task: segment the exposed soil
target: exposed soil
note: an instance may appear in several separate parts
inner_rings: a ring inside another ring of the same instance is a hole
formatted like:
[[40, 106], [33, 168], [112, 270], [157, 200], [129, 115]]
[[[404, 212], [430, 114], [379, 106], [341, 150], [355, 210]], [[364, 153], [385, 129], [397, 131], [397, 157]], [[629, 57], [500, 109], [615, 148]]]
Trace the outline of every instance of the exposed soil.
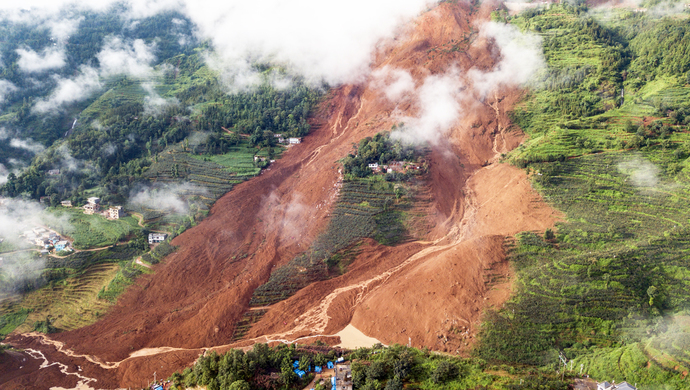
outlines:
[[[543, 230], [559, 219], [531, 188], [523, 171], [497, 162], [499, 155], [517, 146], [523, 134], [511, 127], [506, 111], [522, 96], [518, 89], [505, 89], [484, 100], [472, 99], [463, 102], [465, 114], [440, 144], [433, 146], [428, 186], [434, 200], [429, 216], [435, 225], [425, 239], [388, 248], [368, 239], [344, 276], [312, 284], [287, 300], [274, 305], [247, 334], [246, 340], [230, 343], [235, 324], [247, 310], [252, 291], [267, 281], [272, 271], [306, 249], [324, 227], [337, 194], [339, 177], [337, 161], [349, 152], [353, 142], [391, 128], [399, 116], [414, 116], [418, 109], [410, 98], [396, 107], [366, 82], [356, 85], [344, 85], [329, 92], [312, 119], [312, 133], [259, 176], [241, 184], [215, 203], [208, 218], [173, 241], [181, 249], [154, 267], [155, 274], [141, 276], [102, 320], [88, 327], [50, 336], [65, 346], [34, 335], [15, 335], [9, 340], [13, 345], [42, 351], [50, 361], [59, 361], [72, 370], [82, 367], [81, 375], [99, 380], [91, 385], [105, 388], [142, 386], [156, 371], [159, 379], [189, 365], [208, 347], [222, 351], [234, 347], [249, 347], [255, 342], [295, 341], [312, 342], [319, 338], [338, 345], [336, 333], [351, 324], [365, 334], [388, 344], [397, 343], [461, 353], [471, 346], [483, 309], [500, 306], [510, 294], [510, 269], [503, 250], [504, 237], [526, 230]], [[489, 43], [477, 41], [460, 51], [427, 51], [460, 40], [497, 6], [486, 2], [476, 9], [470, 3], [443, 4], [424, 14], [394, 41], [382, 43], [372, 66], [408, 69], [419, 85], [425, 77], [456, 66], [461, 74], [472, 67], [490, 70], [499, 58]], [[44, 384], [74, 387], [74, 378], [51, 369], [40, 369]], [[27, 375], [12, 380], [10, 388], [19, 388], [32, 378]], [[9, 364], [0, 362], [0, 372]]]

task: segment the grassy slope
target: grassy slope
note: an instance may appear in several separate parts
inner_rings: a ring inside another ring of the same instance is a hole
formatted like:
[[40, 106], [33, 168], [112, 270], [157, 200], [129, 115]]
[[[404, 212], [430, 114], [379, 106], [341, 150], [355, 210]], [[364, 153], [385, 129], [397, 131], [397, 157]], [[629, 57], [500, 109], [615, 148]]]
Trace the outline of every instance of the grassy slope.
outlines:
[[78, 249], [85, 249], [102, 247], [114, 244], [139, 230], [138, 222], [134, 217], [129, 216], [116, 220], [109, 220], [99, 215], [88, 215], [84, 214], [82, 209], [78, 208], [56, 208], [51, 211], [58, 217], [67, 217], [68, 223], [63, 226], [54, 227], [61, 233], [66, 235], [74, 239], [74, 247]]
[[[538, 24], [545, 39], [545, 51], [551, 74], [567, 69], [574, 75], [577, 68], [592, 67], [570, 92], [584, 102], [592, 92], [597, 96], [590, 111], [580, 115], [564, 113], [552, 108], [562, 90], [549, 86], [550, 77], [515, 111], [515, 120], [528, 132], [529, 140], [508, 157], [520, 166], [527, 165], [535, 186], [553, 206], [567, 213], [567, 221], [558, 225], [556, 239], [546, 240], [528, 233], [519, 236], [511, 248], [511, 257], [518, 272], [517, 291], [503, 310], [491, 314], [483, 329], [479, 355], [489, 359], [533, 364], [556, 369], [559, 351], [573, 360], [571, 373], [584, 372], [600, 379], [635, 382], [643, 385], [664, 384], [670, 389], [686, 387], [683, 371], [690, 369], [690, 356], [685, 351], [690, 335], [685, 314], [690, 307], [690, 265], [687, 260], [690, 249], [690, 175], [686, 151], [690, 136], [684, 126], [674, 126], [667, 137], [645, 137], [642, 142], [635, 143], [636, 134], [624, 131], [628, 120], [634, 123], [660, 115], [657, 109], [661, 102], [671, 105], [690, 105], [690, 87], [673, 76], [658, 77], [634, 90], [613, 73], [607, 76], [605, 58], [615, 45], [584, 36], [565, 22], [575, 18], [574, 13], [557, 5], [541, 15], [512, 19], [515, 24], [533, 29]], [[626, 87], [623, 105], [612, 99]]]

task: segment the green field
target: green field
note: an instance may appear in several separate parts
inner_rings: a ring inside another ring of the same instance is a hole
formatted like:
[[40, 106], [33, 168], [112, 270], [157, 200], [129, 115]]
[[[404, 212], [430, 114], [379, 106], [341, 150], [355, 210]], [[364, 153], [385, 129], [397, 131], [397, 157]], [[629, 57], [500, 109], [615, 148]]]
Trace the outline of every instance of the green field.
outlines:
[[260, 172], [260, 168], [257, 167], [254, 162], [254, 155], [258, 155], [265, 156], [265, 153], [261, 153], [254, 147], [252, 147], [246, 143], [242, 143], [237, 146], [230, 147], [228, 152], [224, 154], [208, 156], [193, 155], [194, 158], [204, 161], [209, 161], [227, 168], [228, 172], [238, 176], [255, 176]]
[[138, 222], [134, 217], [128, 216], [115, 220], [109, 220], [100, 215], [88, 215], [84, 214], [82, 209], [78, 208], [64, 208], [58, 207], [50, 211], [57, 217], [67, 217], [67, 223], [51, 226], [60, 233], [72, 238], [74, 241], [73, 245], [77, 249], [87, 249], [108, 246], [124, 240], [129, 236], [138, 232], [140, 229]]

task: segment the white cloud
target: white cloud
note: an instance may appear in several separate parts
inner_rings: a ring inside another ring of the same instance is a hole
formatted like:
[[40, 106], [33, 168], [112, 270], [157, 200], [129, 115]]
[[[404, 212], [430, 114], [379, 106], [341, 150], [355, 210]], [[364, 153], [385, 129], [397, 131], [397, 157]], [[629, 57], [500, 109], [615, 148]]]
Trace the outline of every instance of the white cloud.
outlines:
[[[315, 85], [325, 81], [331, 84], [361, 81], [368, 72], [373, 52], [382, 39], [391, 38], [403, 24], [436, 2], [431, 0], [352, 0], [344, 2], [333, 2], [317, 0], [303, 0], [296, 2], [286, 2], [282, 0], [265, 0], [260, 2], [201, 0], [126, 0], [130, 18], [143, 17], [169, 10], [176, 10], [188, 16], [196, 26], [200, 38], [210, 40], [217, 53], [218, 60], [210, 62], [236, 90], [262, 80], [252, 76], [252, 65], [258, 62], [268, 62], [286, 67], [290, 74], [300, 74]], [[117, 1], [113, 0], [69, 1], [28, 0], [19, 4], [0, 4], [5, 16], [28, 20], [39, 18], [46, 18], [68, 3], [71, 9], [89, 8], [103, 10]], [[126, 67], [133, 67], [145, 73], [143, 65], [151, 62], [145, 60], [132, 63], [122, 57], [104, 55], [98, 60], [105, 64], [106, 72], [115, 72], [117, 63]], [[68, 34], [71, 24], [65, 22], [64, 26], [51, 24], [54, 33]], [[20, 12], [22, 8], [31, 8], [32, 12]], [[184, 43], [188, 39], [181, 35], [180, 40]], [[135, 54], [141, 54], [148, 50], [137, 52], [135, 47]], [[123, 51], [121, 46], [114, 51]]]
[[457, 69], [452, 69], [445, 74], [428, 76], [423, 83], [415, 92], [418, 108], [416, 117], [404, 117], [399, 119], [404, 123], [403, 128], [393, 133], [393, 137], [409, 143], [436, 142], [442, 134], [452, 127], [460, 116], [462, 108], [461, 102], [463, 98], [463, 85]]
[[144, 102], [144, 110], [146, 114], [152, 115], [156, 115], [160, 114], [165, 107], [178, 105], [179, 103], [178, 99], [174, 98], [163, 98], [155, 91], [153, 83], [149, 82], [141, 84], [142, 88], [146, 91], [147, 95]]
[[473, 81], [473, 88], [477, 91], [481, 98], [485, 97], [491, 92], [503, 85], [522, 85], [528, 82], [537, 72], [545, 67], [541, 46], [541, 39], [538, 35], [520, 32], [515, 26], [492, 22], [481, 25], [479, 36], [494, 41], [498, 49], [496, 56], [500, 56], [500, 60], [489, 73], [476, 69], [469, 70], [468, 75]]
[[[144, 41], [139, 39], [129, 43], [111, 35], [105, 41], [103, 48], [97, 55], [100, 66], [99, 70], [89, 66], [81, 66], [78, 74], [71, 78], [64, 78], [57, 76], [57, 86], [49, 97], [36, 103], [33, 110], [40, 113], [52, 112], [59, 109], [63, 104], [71, 103], [84, 100], [102, 87], [101, 77], [106, 77], [119, 74], [126, 74], [134, 77], [146, 79], [154, 75], [154, 70], [149, 64], [155, 60], [154, 50], [155, 44], [147, 45]], [[152, 106], [156, 105], [160, 101], [154, 100]]]
[[415, 82], [411, 75], [406, 71], [398, 69], [392, 69], [386, 66], [377, 70], [372, 73], [372, 87], [383, 91], [386, 97], [392, 102], [397, 102], [406, 94], [413, 91], [415, 88]]
[[185, 195], [194, 194], [202, 194], [208, 192], [204, 189], [189, 183], [168, 185], [164, 187], [147, 187], [131, 193], [129, 201], [132, 205], [156, 210], [167, 211], [180, 214], [186, 213], [188, 209], [187, 203], [184, 198]]
[[61, 156], [60, 166], [62, 170], [73, 171], [78, 170], [80, 161], [72, 156], [71, 151], [67, 145], [63, 143], [57, 150], [57, 154]]
[[33, 141], [34, 140], [26, 139], [12, 138], [10, 141], [10, 146], [14, 148], [24, 149], [33, 153], [38, 153], [44, 150], [45, 148], [43, 145]]
[[40, 113], [52, 112], [58, 109], [65, 103], [71, 103], [83, 100], [102, 87], [98, 73], [94, 68], [86, 66], [82, 66], [78, 75], [72, 78], [65, 78], [57, 77], [58, 85], [47, 99], [38, 101], [34, 106], [33, 110]]
[[0, 103], [4, 102], [8, 94], [17, 90], [17, 87], [11, 82], [7, 80], [1, 79], [0, 80]]
[[100, 72], [102, 76], [106, 76], [120, 74], [126, 74], [140, 78], [145, 78], [153, 75], [153, 69], [149, 64], [157, 59], [153, 53], [155, 49], [155, 44], [147, 45], [143, 40], [138, 39], [130, 43], [126, 43], [117, 37], [111, 36], [105, 40], [104, 48], [97, 54], [97, 58], [100, 64]]
[[659, 181], [659, 173], [660, 171], [658, 167], [649, 161], [636, 155], [633, 159], [619, 163], [617, 167], [620, 172], [626, 174], [636, 187], [656, 187]]
[[180, 10], [183, 6], [184, 2], [179, 0], [141, 0], [139, 1], [129, 1], [131, 8], [129, 14], [130, 17], [137, 18], [145, 18], [163, 12], [171, 10]]
[[[451, 68], [444, 73], [426, 77], [421, 86], [415, 87], [414, 81], [411, 75], [405, 71], [386, 67], [372, 74], [372, 87], [384, 93], [389, 100], [398, 103], [401, 98], [409, 96], [417, 109], [415, 117], [399, 117], [404, 126], [393, 133], [393, 137], [410, 143], [435, 142], [457, 122], [465, 107], [472, 104], [474, 100], [486, 98], [488, 94], [503, 86], [517, 86], [527, 84], [538, 71], [545, 67], [541, 49], [541, 41], [538, 36], [523, 33], [513, 26], [490, 22], [482, 25], [480, 31], [481, 39], [474, 43], [482, 45], [493, 42], [495, 45], [493, 54], [496, 62], [492, 70], [484, 71], [472, 67], [464, 76], [455, 68]], [[468, 86], [463, 82], [463, 78], [468, 80]]]
[[84, 17], [80, 17], [75, 19], [64, 19], [62, 18], [50, 20], [46, 23], [51, 32], [52, 37], [58, 42], [54, 43], [62, 44], [67, 41], [68, 37], [76, 32], [80, 22], [84, 19]]
[[187, 0], [186, 13], [197, 24], [201, 36], [212, 41], [219, 55], [220, 61], [211, 61], [212, 65], [224, 64], [218, 69], [225, 73], [226, 80], [233, 81], [242, 86], [253, 80], [251, 66], [253, 62], [270, 62], [283, 65], [293, 72], [303, 75], [308, 81], [317, 83], [323, 80], [332, 84], [358, 81], [368, 72], [373, 50], [382, 39], [392, 37], [401, 23], [417, 15], [433, 2], [426, 0], [354, 0], [343, 2], [334, 2], [315, 0], [305, 0], [297, 2], [287, 2], [279, 0], [252, 2], [233, 0], [222, 2], [209, 0], [192, 2]]
[[0, 185], [2, 185], [7, 182], [8, 179], [7, 178], [10, 172], [9, 171], [4, 164], [0, 163]]
[[[52, 227], [60, 226], [64, 229], [70, 229], [67, 214], [59, 217], [47, 212], [35, 201], [30, 201], [14, 198], [3, 199], [0, 208], [0, 237], [17, 246], [28, 246], [27, 237], [21, 237], [22, 233], [37, 227], [47, 226]], [[33, 256], [27, 252], [15, 254], [4, 254], [0, 263], [0, 280], [4, 280], [0, 285], [0, 293], [12, 293], [14, 288], [21, 282], [34, 279], [40, 275], [40, 271], [44, 268], [45, 259]]]
[[29, 48], [22, 48], [15, 50], [20, 56], [17, 63], [21, 71], [28, 73], [42, 72], [51, 69], [58, 69], [65, 66], [65, 53], [64, 48], [48, 47], [41, 52], [40, 54]]

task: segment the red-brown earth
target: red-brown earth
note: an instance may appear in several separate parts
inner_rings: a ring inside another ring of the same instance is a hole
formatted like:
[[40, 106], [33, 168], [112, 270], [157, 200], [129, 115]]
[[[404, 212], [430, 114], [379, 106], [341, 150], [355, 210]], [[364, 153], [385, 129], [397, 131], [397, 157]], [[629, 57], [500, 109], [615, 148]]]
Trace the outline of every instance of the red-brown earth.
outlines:
[[[272, 271], [306, 249], [325, 227], [341, 181], [337, 161], [351, 151], [352, 143], [390, 128], [403, 116], [414, 116], [420, 107], [408, 95], [397, 107], [367, 80], [357, 84], [340, 86], [329, 92], [312, 118], [312, 132], [258, 177], [243, 183], [218, 200], [205, 220], [173, 240], [180, 250], [155, 267], [155, 274], [141, 276], [102, 320], [83, 328], [46, 337], [35, 335], [13, 335], [9, 342], [18, 347], [40, 350], [50, 362], [64, 362], [67, 371], [98, 380], [87, 385], [98, 388], [133, 387], [145, 385], [155, 371], [160, 379], [191, 364], [207, 347], [222, 350], [274, 340], [290, 341], [312, 335], [333, 335], [349, 324], [387, 344], [397, 343], [461, 353], [471, 347], [483, 310], [501, 305], [510, 294], [512, 273], [503, 248], [505, 238], [521, 231], [550, 228], [559, 217], [532, 189], [524, 171], [498, 162], [500, 155], [516, 147], [524, 135], [510, 123], [507, 112], [521, 97], [521, 89], [502, 87], [485, 100], [472, 96], [463, 100], [463, 115], [432, 150], [430, 171], [425, 181], [433, 201], [428, 218], [433, 226], [425, 238], [390, 247], [366, 239], [361, 251], [343, 276], [312, 284], [286, 300], [272, 306], [241, 342], [230, 343], [236, 323], [247, 310], [252, 291], [267, 281]], [[394, 40], [380, 44], [371, 67], [407, 69], [419, 87], [427, 76], [441, 74], [454, 65], [460, 77], [471, 67], [490, 71], [501, 57], [490, 41], [479, 39], [457, 51], [429, 50], [450, 47], [485, 21], [496, 4], [484, 3], [480, 6], [444, 3], [420, 16]], [[16, 356], [12, 355], [9, 363], [17, 375], [0, 377], [4, 388], [46, 388], [56, 385], [73, 388], [76, 377], [63, 375], [55, 366], [36, 371], [35, 363], [16, 370]]]

